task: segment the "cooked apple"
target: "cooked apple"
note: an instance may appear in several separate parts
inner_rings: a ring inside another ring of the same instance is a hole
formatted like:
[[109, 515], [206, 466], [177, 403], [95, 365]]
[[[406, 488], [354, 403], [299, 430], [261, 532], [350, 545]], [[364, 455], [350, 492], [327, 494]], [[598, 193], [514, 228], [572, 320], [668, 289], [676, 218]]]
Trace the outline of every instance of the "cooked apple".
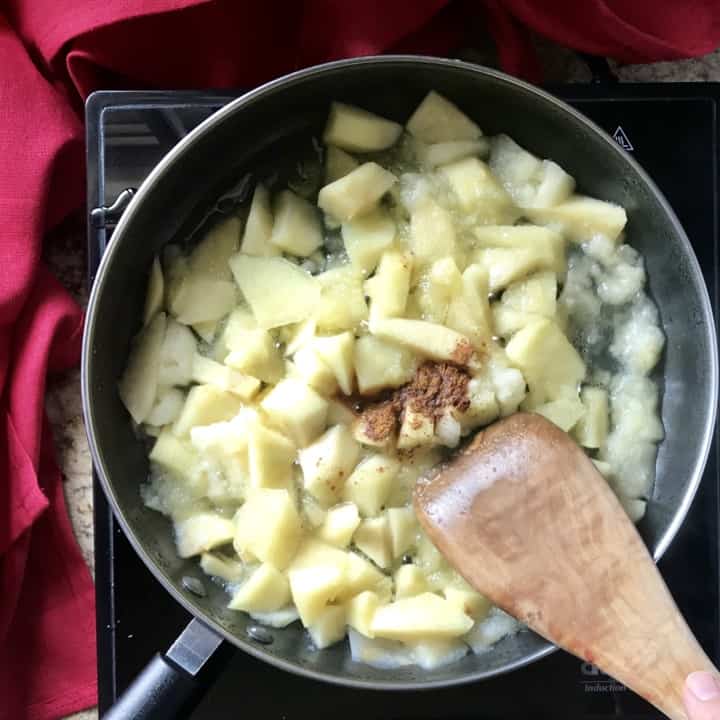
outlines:
[[454, 141], [475, 140], [481, 136], [483, 131], [454, 104], [435, 91], [430, 91], [417, 108], [406, 124], [407, 130], [416, 138], [427, 143], [434, 143]]
[[305, 627], [310, 627], [321, 615], [326, 606], [335, 598], [343, 583], [343, 573], [335, 566], [319, 566], [300, 569], [291, 569], [288, 574], [293, 601], [300, 615], [300, 619]]
[[371, 626], [373, 617], [377, 609], [380, 605], [380, 599], [376, 592], [369, 591], [364, 591], [353, 597], [347, 604], [347, 625], [348, 625], [367, 637], [373, 637]]
[[262, 563], [245, 581], [234, 594], [228, 608], [234, 610], [239, 610], [247, 612], [273, 612], [288, 605], [291, 599], [290, 589], [288, 581], [284, 574], [268, 563]]
[[275, 339], [270, 331], [257, 329], [243, 331], [242, 337], [223, 360], [226, 365], [246, 375], [252, 376], [267, 383], [276, 383], [282, 378], [284, 370], [284, 364]]
[[429, 196], [415, 205], [411, 214], [410, 233], [410, 247], [416, 260], [420, 264], [426, 264], [438, 259], [452, 257], [455, 251], [456, 243], [456, 234], [450, 213]]
[[382, 256], [377, 271], [374, 276], [366, 281], [365, 290], [371, 301], [370, 316], [372, 320], [389, 317], [396, 317], [403, 314], [407, 300], [412, 270], [412, 259], [410, 255], [394, 251], [387, 251]]
[[419, 595], [426, 592], [430, 589], [427, 582], [425, 574], [418, 566], [411, 564], [404, 564], [399, 567], [394, 574], [395, 592], [395, 599], [400, 599]]
[[346, 632], [346, 608], [341, 605], [330, 605], [325, 607], [314, 621], [307, 628], [314, 645], [318, 649], [323, 649], [344, 639]]
[[396, 123], [357, 107], [337, 102], [332, 102], [326, 126], [323, 135], [323, 141], [328, 145], [337, 147], [350, 152], [372, 152], [386, 149], [395, 143], [402, 132], [402, 126]]
[[354, 552], [346, 552], [345, 585], [338, 597], [341, 602], [365, 591], [373, 591], [383, 598], [388, 596], [388, 579], [373, 563]]
[[265, 329], [302, 321], [311, 316], [320, 302], [320, 287], [314, 278], [294, 264], [282, 258], [264, 257], [255, 257], [239, 254], [230, 259], [230, 265], [235, 279], [250, 307], [259, 326]]
[[605, 444], [608, 432], [608, 393], [604, 388], [586, 386], [581, 389], [581, 398], [584, 409], [584, 413], [580, 418], [574, 429], [575, 437], [582, 446], [588, 448], [600, 448]]
[[317, 441], [301, 450], [298, 456], [303, 473], [303, 483], [305, 490], [315, 497], [321, 505], [328, 507], [334, 504], [341, 496], [345, 482], [351, 475], [359, 456], [360, 446], [354, 439], [348, 427], [344, 425], [336, 425], [328, 430]]
[[382, 568], [387, 568], [391, 565], [390, 541], [387, 517], [381, 516], [363, 520], [353, 536], [353, 542], [357, 548], [377, 565]]
[[551, 269], [554, 263], [554, 258], [542, 245], [532, 248], [519, 248], [515, 249], [503, 248], [488, 248], [477, 250], [474, 255], [474, 260], [488, 270], [489, 284], [489, 291], [494, 292], [502, 290], [512, 283], [523, 278], [538, 270]]
[[256, 423], [249, 429], [248, 438], [248, 455], [250, 482], [252, 487], [261, 488], [288, 488], [292, 481], [292, 468], [296, 454], [295, 446], [284, 436], [277, 432], [265, 427], [260, 423]]
[[564, 274], [566, 270], [565, 249], [566, 241], [560, 233], [553, 229], [528, 225], [509, 226], [505, 225], [488, 225], [473, 229], [477, 243], [480, 248], [501, 248], [526, 250], [540, 254], [544, 258], [552, 258], [549, 262], [548, 269], [560, 274]]
[[371, 335], [359, 337], [355, 342], [354, 355], [354, 362], [359, 394], [373, 394], [385, 388], [398, 387], [410, 381], [415, 373], [418, 364], [417, 357], [410, 351], [397, 345], [383, 341]]
[[362, 461], [354, 470], [347, 479], [343, 492], [343, 499], [355, 504], [363, 517], [373, 517], [379, 514], [387, 498], [392, 484], [399, 470], [399, 464], [396, 459], [382, 454], [374, 454]]
[[417, 520], [414, 512], [411, 507], [395, 507], [386, 509], [386, 514], [388, 521], [392, 557], [396, 559], [400, 557], [412, 547], [415, 545], [418, 528]]
[[164, 293], [164, 282], [161, 264], [157, 257], [152, 261], [150, 276], [147, 289], [143, 316], [143, 321], [146, 326], [157, 312], [161, 311], [163, 307]]
[[239, 396], [243, 400], [249, 400], [259, 391], [260, 381], [256, 378], [242, 373], [195, 352], [193, 360], [192, 380], [198, 383], [205, 383]]
[[178, 321], [186, 325], [191, 325], [201, 322], [217, 320], [228, 314], [236, 303], [236, 290], [234, 284], [228, 280], [215, 279], [200, 273], [190, 273], [184, 278], [170, 307], [171, 311]]
[[218, 546], [229, 543], [234, 537], [235, 527], [232, 521], [212, 512], [199, 512], [175, 523], [175, 535], [178, 554], [181, 558], [185, 558], [201, 554]]
[[328, 510], [322, 523], [318, 529], [318, 537], [325, 542], [340, 548], [345, 548], [349, 543], [354, 533], [361, 521], [357, 506], [351, 502], [344, 502], [333, 507]]
[[198, 385], [191, 388], [188, 394], [182, 410], [173, 427], [175, 434], [179, 436], [187, 435], [192, 427], [200, 425], [207, 425], [220, 421], [229, 419], [238, 413], [242, 405], [241, 398], [231, 393], [223, 391], [212, 385]]
[[506, 307], [522, 313], [540, 315], [551, 318], [556, 314], [557, 283], [556, 274], [551, 271], [543, 271], [534, 274], [522, 281], [514, 283], [507, 287], [503, 293], [502, 302]]
[[295, 379], [285, 379], [276, 385], [264, 398], [261, 402], [261, 406], [271, 422], [285, 431], [298, 447], [304, 447], [314, 440], [324, 429], [327, 415], [328, 403], [310, 387]]
[[336, 378], [341, 391], [346, 395], [351, 395], [354, 385], [354, 352], [355, 338], [352, 332], [345, 332], [340, 334], [326, 337], [316, 337], [311, 344], [312, 348], [332, 371]]
[[585, 408], [579, 398], [575, 397], [562, 397], [540, 405], [533, 409], [534, 412], [543, 416], [552, 422], [565, 432], [569, 432], [579, 421], [585, 413]]
[[219, 553], [208, 553], [201, 554], [200, 565], [202, 570], [208, 575], [222, 579], [230, 583], [236, 583], [240, 581], [244, 574], [244, 569], [242, 564]]
[[326, 396], [331, 396], [339, 389], [336, 376], [332, 369], [328, 366], [313, 347], [306, 346], [301, 348], [294, 354], [292, 362], [293, 366], [288, 373], [289, 376], [297, 376], [313, 389]]
[[378, 209], [347, 222], [343, 223], [341, 230], [346, 251], [353, 266], [364, 273], [370, 273], [375, 269], [384, 251], [392, 245], [396, 232], [395, 223], [386, 210]]
[[125, 370], [119, 382], [118, 390], [121, 400], [136, 423], [140, 423], [144, 421], [153, 408], [157, 396], [158, 378], [161, 364], [163, 343], [166, 332], [166, 317], [164, 313], [157, 313], [154, 318], [135, 338]]
[[332, 145], [328, 145], [326, 149], [325, 158], [325, 184], [329, 184], [339, 179], [358, 167], [359, 163], [356, 159], [341, 149]]
[[322, 229], [319, 215], [316, 210], [308, 201], [289, 190], [283, 190], [275, 200], [274, 209], [274, 222], [270, 238], [270, 242], [283, 251], [296, 256], [306, 257], [312, 254], [322, 243]]
[[257, 410], [246, 407], [240, 409], [238, 413], [230, 420], [216, 422], [192, 427], [190, 431], [190, 439], [193, 446], [199, 453], [206, 453], [215, 457], [232, 456], [238, 453], [243, 453], [247, 448], [250, 431], [259, 421]]
[[340, 222], [345, 222], [372, 210], [385, 193], [392, 187], [397, 180], [395, 176], [374, 162], [368, 162], [363, 164], [343, 177], [323, 187], [320, 191], [318, 197], [318, 204], [321, 209]]
[[165, 335], [162, 344], [160, 364], [158, 372], [158, 384], [164, 386], [183, 386], [190, 383], [192, 376], [193, 362], [197, 347], [197, 341], [191, 329], [168, 317]]
[[157, 438], [149, 455], [149, 459], [180, 478], [193, 483], [200, 459], [191, 446], [187, 442], [180, 439], [168, 429], [164, 429]]
[[245, 255], [266, 256], [280, 255], [281, 249], [270, 241], [273, 229], [273, 216], [270, 201], [269, 191], [262, 183], [258, 183], [254, 191], [249, 213], [245, 226], [240, 249]]
[[176, 388], [166, 388], [158, 396], [150, 412], [145, 419], [145, 423], [155, 426], [162, 426], [174, 422], [181, 412], [185, 399], [185, 394], [180, 390]]
[[485, 157], [489, 149], [489, 142], [484, 138], [480, 138], [476, 140], [465, 140], [440, 142], [427, 145], [420, 150], [420, 157], [423, 163], [432, 169], [472, 156], [477, 157]]
[[398, 449], [403, 450], [409, 450], [419, 447], [430, 445], [433, 441], [435, 428], [433, 419], [426, 414], [416, 411], [410, 406], [405, 408], [404, 416], [402, 422], [399, 432], [397, 444]]
[[479, 593], [469, 588], [459, 588], [448, 586], [443, 591], [446, 600], [451, 603], [465, 614], [474, 620], [479, 621], [485, 618], [488, 614], [492, 606], [489, 600]]
[[235, 528], [234, 545], [238, 553], [249, 553], [260, 561], [269, 563], [279, 570], [284, 569], [291, 561], [298, 547], [302, 532], [301, 521], [294, 504], [287, 490], [279, 489], [256, 488], [251, 490], [246, 501], [237, 512], [234, 521]]
[[242, 223], [239, 217], [233, 215], [225, 218], [215, 224], [193, 250], [189, 257], [189, 271], [195, 275], [204, 275], [210, 278], [228, 281], [232, 280], [228, 264], [229, 258], [237, 252], [239, 244]]
[[368, 316], [368, 309], [363, 290], [363, 274], [352, 265], [343, 265], [326, 271], [315, 276], [321, 291], [320, 301], [315, 313], [314, 319], [319, 330], [330, 332], [337, 332], [345, 330], [355, 330]]

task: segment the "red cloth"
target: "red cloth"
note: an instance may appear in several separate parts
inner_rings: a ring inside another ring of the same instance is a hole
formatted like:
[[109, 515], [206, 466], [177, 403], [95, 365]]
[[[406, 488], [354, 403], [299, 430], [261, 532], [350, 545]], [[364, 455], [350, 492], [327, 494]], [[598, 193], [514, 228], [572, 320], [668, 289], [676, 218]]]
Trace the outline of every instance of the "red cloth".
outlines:
[[80, 114], [82, 100], [92, 89], [118, 87], [247, 87], [294, 69], [334, 58], [392, 51], [444, 54], [456, 46], [472, 46], [475, 29], [485, 23], [494, 35], [503, 69], [533, 80], [540, 76], [526, 27], [570, 47], [630, 63], [699, 55], [713, 50], [720, 39], [720, 13], [717, 0], [635, 0], [415, 0], [411, 2], [324, 0], [244, 2], [229, 0], [0, 0], [0, 423], [0, 607], [0, 720], [55, 718], [94, 703], [96, 690], [92, 584], [69, 527], [48, 426], [42, 416], [46, 374], [73, 366], [79, 357], [81, 313], [40, 262], [42, 236], [82, 201], [83, 177]]

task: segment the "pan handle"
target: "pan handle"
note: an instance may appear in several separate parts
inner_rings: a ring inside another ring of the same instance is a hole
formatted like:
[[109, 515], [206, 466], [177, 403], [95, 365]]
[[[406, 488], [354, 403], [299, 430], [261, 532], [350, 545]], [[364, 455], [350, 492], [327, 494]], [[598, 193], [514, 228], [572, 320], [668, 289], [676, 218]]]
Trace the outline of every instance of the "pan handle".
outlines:
[[177, 717], [188, 701], [199, 692], [202, 686], [198, 679], [198, 675], [222, 643], [222, 637], [196, 619], [192, 619], [165, 655], [157, 653], [115, 703], [103, 716], [103, 720], [170, 720]]

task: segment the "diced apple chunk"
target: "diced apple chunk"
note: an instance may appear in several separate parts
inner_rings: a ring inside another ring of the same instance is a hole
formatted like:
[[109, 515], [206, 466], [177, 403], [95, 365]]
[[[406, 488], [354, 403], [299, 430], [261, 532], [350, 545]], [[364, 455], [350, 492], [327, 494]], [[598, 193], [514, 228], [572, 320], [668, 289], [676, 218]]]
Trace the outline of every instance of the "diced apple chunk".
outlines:
[[510, 226], [506, 225], [488, 225], [474, 229], [477, 245], [482, 248], [503, 248], [524, 250], [537, 253], [544, 258], [552, 258], [547, 268], [559, 274], [564, 274], [566, 269], [565, 250], [566, 242], [562, 235], [553, 229], [529, 225]]
[[552, 207], [531, 209], [527, 213], [528, 218], [535, 223], [557, 227], [566, 237], [577, 243], [581, 243], [597, 235], [601, 235], [616, 243], [627, 221], [626, 211], [621, 206], [582, 195], [574, 195], [561, 203]]
[[315, 320], [318, 328], [325, 331], [334, 332], [346, 330], [353, 330], [368, 318], [368, 309], [363, 290], [363, 274], [352, 265], [345, 265], [328, 270], [316, 276], [317, 282], [321, 290], [321, 299], [315, 315]]
[[273, 229], [273, 216], [271, 208], [269, 191], [259, 182], [254, 191], [253, 196], [240, 247], [241, 252], [247, 255], [262, 256], [271, 256], [280, 254], [281, 250], [277, 245], [273, 244], [270, 240]]
[[379, 454], [374, 454], [362, 461], [354, 470], [347, 480], [343, 493], [344, 500], [354, 503], [363, 517], [373, 517], [379, 514], [388, 497], [392, 484], [398, 473], [400, 465], [398, 461], [391, 457]]
[[318, 197], [318, 204], [321, 209], [340, 222], [346, 222], [373, 209], [381, 198], [392, 186], [398, 180], [395, 176], [374, 162], [366, 162], [345, 176], [323, 187], [320, 191]]
[[242, 579], [244, 572], [244, 568], [242, 564], [223, 555], [218, 553], [204, 553], [201, 555], [200, 566], [204, 573], [211, 576], [220, 578], [230, 583], [237, 583]]
[[390, 541], [387, 517], [381, 516], [363, 520], [353, 536], [353, 541], [356, 547], [380, 567], [385, 569], [389, 567], [391, 563]]
[[314, 645], [319, 649], [323, 649], [342, 640], [346, 634], [346, 608], [340, 605], [331, 605], [325, 607], [320, 614], [311, 625], [307, 628]]
[[380, 605], [380, 599], [376, 592], [369, 591], [364, 591], [352, 598], [347, 605], [347, 625], [353, 628], [366, 637], [373, 637], [371, 626], [373, 617], [377, 609]]
[[492, 384], [477, 378], [472, 378], [468, 384], [468, 394], [470, 401], [469, 407], [459, 418], [463, 430], [470, 430], [488, 424], [498, 417], [500, 410]]
[[386, 210], [376, 209], [376, 210], [350, 221], [343, 223], [341, 230], [346, 251], [352, 264], [359, 270], [365, 273], [371, 273], [377, 265], [383, 252], [391, 246], [394, 240], [396, 232], [395, 223]]
[[585, 412], [578, 422], [574, 429], [575, 437], [582, 446], [588, 448], [599, 448], [605, 445], [608, 432], [608, 392], [602, 388], [588, 386], [581, 389], [581, 398]]
[[278, 383], [265, 397], [261, 402], [261, 406], [273, 424], [284, 430], [299, 447], [304, 447], [314, 440], [324, 429], [328, 406], [326, 401], [311, 388], [297, 380], [289, 378]]
[[231, 275], [228, 265], [229, 258], [237, 252], [240, 238], [241, 222], [239, 217], [231, 216], [223, 219], [212, 227], [191, 253], [189, 257], [189, 269], [192, 274], [203, 275], [214, 279], [231, 281]]
[[325, 542], [340, 548], [345, 548], [350, 542], [355, 531], [360, 523], [360, 518], [357, 506], [351, 502], [344, 502], [329, 509], [325, 516], [324, 520], [318, 529], [318, 537]]
[[330, 429], [314, 443], [300, 451], [299, 460], [303, 473], [303, 482], [305, 490], [315, 497], [322, 506], [329, 507], [339, 499], [346, 481], [351, 475], [359, 456], [360, 446], [354, 439], [348, 427], [344, 425], [336, 425]]
[[417, 520], [414, 512], [411, 507], [398, 507], [394, 508], [390, 508], [386, 511], [390, 536], [392, 558], [396, 559], [399, 558], [416, 543], [416, 538], [418, 530]]
[[325, 184], [329, 184], [339, 179], [358, 167], [359, 163], [357, 160], [340, 148], [330, 145], [326, 147], [325, 162]]
[[406, 124], [407, 131], [421, 141], [428, 143], [435, 143], [452, 141], [475, 140], [481, 136], [482, 132], [478, 126], [454, 104], [435, 91], [430, 91], [416, 109]]
[[165, 389], [158, 397], [150, 412], [145, 419], [144, 423], [154, 426], [162, 426], [173, 422], [179, 415], [181, 411], [185, 400], [185, 396], [183, 392], [176, 388]]
[[554, 258], [541, 245], [533, 248], [520, 248], [516, 249], [502, 248], [488, 248], [477, 250], [474, 256], [475, 261], [488, 270], [489, 288], [491, 292], [496, 292], [536, 271], [553, 268]]
[[558, 326], [550, 320], [544, 319], [534, 322], [519, 330], [508, 343], [505, 350], [509, 360], [521, 370], [530, 387], [531, 391], [539, 402], [556, 399], [561, 389], [568, 386], [575, 386], [584, 378], [586, 370], [584, 362]]
[[206, 425], [231, 418], [242, 408], [242, 402], [239, 397], [231, 393], [223, 391], [212, 385], [197, 385], [190, 389], [181, 413], [174, 424], [173, 431], [179, 436], [187, 435], [192, 427], [200, 425]]
[[408, 641], [431, 638], [444, 638], [459, 637], [469, 631], [473, 624], [473, 620], [447, 600], [432, 593], [425, 593], [412, 597], [398, 600], [386, 606], [378, 608], [373, 618], [371, 628], [376, 637]]
[[345, 402], [340, 399], [328, 399], [328, 406], [327, 425], [334, 425], [341, 424], [351, 426], [357, 418], [355, 411]]
[[225, 455], [229, 456], [246, 451], [250, 430], [258, 422], [256, 410], [250, 408], [242, 408], [231, 420], [215, 422], [209, 424], [191, 427], [190, 436], [193, 446], [201, 453], [205, 453], [219, 457]]
[[288, 605], [291, 599], [290, 589], [288, 581], [284, 574], [268, 563], [262, 563], [249, 577], [234, 594], [228, 606], [228, 609], [262, 613], [275, 611]]
[[451, 329], [436, 323], [400, 318], [384, 318], [371, 322], [370, 329], [372, 334], [386, 341], [395, 342], [412, 350], [423, 356], [442, 361], [450, 361], [462, 365], [467, 364], [473, 352], [472, 345], [467, 337]]
[[394, 576], [395, 590], [395, 595], [396, 599], [400, 599], [419, 595], [430, 590], [425, 574], [419, 567], [413, 564], [404, 564], [397, 569]]
[[346, 552], [313, 537], [306, 537], [302, 542], [288, 571], [318, 567], [335, 567], [343, 577], [347, 575], [350, 553]]
[[293, 367], [289, 375], [296, 375], [312, 388], [325, 396], [332, 396], [337, 390], [338, 386], [335, 374], [322, 359], [313, 347], [307, 346], [298, 350], [293, 357]]
[[199, 457], [188, 444], [173, 434], [169, 429], [164, 429], [157, 438], [149, 455], [150, 461], [159, 465], [166, 470], [191, 483], [194, 479], [194, 474], [199, 461]]
[[354, 385], [354, 351], [355, 339], [352, 332], [345, 332], [337, 335], [326, 337], [318, 337], [313, 340], [311, 346], [325, 363], [333, 372], [340, 388], [345, 395], [351, 395]]
[[432, 444], [434, 436], [434, 430], [435, 428], [433, 419], [424, 413], [413, 410], [411, 406], [407, 406], [405, 410], [403, 419], [398, 436], [397, 447], [401, 450], [407, 450]]
[[218, 546], [231, 542], [235, 533], [235, 527], [233, 522], [216, 513], [208, 512], [199, 512], [175, 523], [175, 531], [178, 554], [182, 559], [206, 552]]
[[389, 251], [384, 253], [374, 276], [366, 281], [365, 290], [371, 301], [370, 318], [376, 319], [399, 316], [404, 313], [407, 301], [412, 270], [412, 256], [395, 251]]
[[296, 453], [294, 445], [283, 435], [267, 428], [256, 422], [249, 432], [248, 439], [248, 456], [250, 480], [251, 486], [257, 488], [287, 488], [292, 481], [292, 468]]
[[585, 409], [582, 402], [577, 398], [567, 397], [561, 397], [534, 408], [534, 412], [543, 416], [552, 422], [565, 432], [569, 432], [575, 426], [585, 413]]
[[328, 145], [333, 145], [351, 152], [372, 152], [386, 149], [396, 142], [402, 132], [402, 126], [396, 123], [357, 107], [337, 102], [332, 102], [326, 126], [323, 135], [323, 141]]
[[143, 317], [144, 324], [147, 325], [157, 312], [162, 311], [164, 295], [164, 281], [160, 260], [156, 257], [153, 261], [151, 268], [146, 295]]
[[251, 399], [259, 390], [260, 382], [257, 378], [244, 374], [204, 356], [196, 353], [193, 360], [192, 380], [198, 383], [213, 385], [221, 390], [233, 393], [246, 401]]
[[153, 320], [135, 337], [125, 370], [118, 386], [118, 392], [123, 403], [135, 422], [139, 424], [144, 421], [153, 408], [157, 396], [158, 378], [161, 365], [163, 343], [166, 332], [166, 317], [164, 313], [156, 313]]
[[270, 331], [258, 329], [244, 330], [240, 338], [240, 333], [236, 333], [235, 341], [224, 361], [225, 365], [267, 383], [275, 383], [280, 380], [283, 374], [283, 362], [275, 341]]
[[355, 343], [354, 362], [359, 394], [373, 394], [384, 388], [398, 387], [410, 381], [415, 373], [418, 364], [416, 356], [408, 350], [392, 343], [388, 343], [373, 336], [369, 335], [358, 338]]
[[543, 316], [524, 313], [506, 306], [501, 302], [496, 302], [491, 307], [494, 332], [498, 337], [508, 338], [516, 332], [532, 322], [542, 319]]
[[260, 561], [269, 563], [279, 570], [284, 569], [292, 559], [298, 547], [302, 531], [300, 517], [287, 490], [259, 488], [251, 490], [246, 501], [237, 512], [235, 522], [234, 546], [238, 553], [249, 553]]
[[476, 621], [484, 619], [489, 612], [492, 606], [489, 600], [479, 593], [471, 589], [461, 589], [449, 586], [442, 590], [446, 600], [451, 603], [457, 608]]
[[364, 591], [372, 591], [383, 597], [387, 594], [387, 586], [390, 579], [381, 572], [373, 563], [354, 552], [345, 552], [345, 573], [346, 577], [345, 584], [338, 598], [340, 601], [346, 600]]
[[423, 163], [432, 169], [472, 156], [483, 157], [487, 155], [489, 144], [485, 138], [481, 138], [477, 140], [466, 140], [439, 142], [428, 145], [421, 149], [420, 153], [420, 157]]
[[168, 318], [165, 335], [162, 344], [160, 364], [158, 372], [158, 384], [165, 386], [180, 386], [189, 384], [191, 380], [193, 361], [197, 346], [197, 340], [190, 329], [171, 318]]
[[492, 174], [487, 165], [475, 157], [471, 157], [451, 163], [440, 168], [440, 172], [447, 180], [457, 199], [458, 205], [463, 211], [477, 213], [482, 222], [486, 224], [514, 221], [518, 217], [519, 212], [512, 203], [512, 199]]
[[234, 284], [228, 280], [221, 280], [200, 274], [190, 273], [183, 280], [171, 305], [170, 309], [178, 321], [186, 325], [191, 325], [201, 322], [217, 320], [227, 315], [236, 303], [236, 292]]
[[417, 262], [424, 265], [440, 258], [452, 257], [455, 252], [456, 238], [454, 226], [449, 212], [429, 197], [415, 204], [411, 214], [410, 231], [410, 248]]
[[294, 264], [282, 258], [276, 257], [255, 257], [239, 254], [230, 259], [230, 266], [236, 281], [249, 305], [260, 328], [267, 329], [301, 321], [311, 316], [320, 302], [320, 287], [314, 278]]
[[506, 307], [522, 313], [534, 314], [552, 318], [556, 314], [557, 281], [555, 273], [550, 270], [537, 273], [522, 281], [513, 284], [507, 287], [502, 296], [502, 302]]
[[295, 256], [306, 257], [312, 254], [322, 243], [322, 230], [320, 218], [316, 210], [308, 201], [289, 190], [283, 190], [276, 199], [274, 209], [274, 223], [270, 239], [271, 243], [282, 250]]
[[288, 574], [293, 602], [297, 608], [302, 622], [305, 627], [309, 627], [319, 619], [328, 603], [334, 600], [343, 583], [343, 573], [335, 566], [318, 566], [300, 569], [291, 569]]

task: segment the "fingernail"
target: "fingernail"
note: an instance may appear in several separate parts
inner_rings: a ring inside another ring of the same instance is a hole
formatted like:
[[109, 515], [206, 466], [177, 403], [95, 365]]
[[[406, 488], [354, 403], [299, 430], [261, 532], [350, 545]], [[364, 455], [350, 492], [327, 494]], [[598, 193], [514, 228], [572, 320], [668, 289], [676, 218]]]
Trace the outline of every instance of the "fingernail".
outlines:
[[700, 701], [705, 702], [718, 698], [720, 695], [720, 683], [715, 675], [709, 672], [702, 671], [692, 673], [688, 676], [686, 684], [691, 693]]

